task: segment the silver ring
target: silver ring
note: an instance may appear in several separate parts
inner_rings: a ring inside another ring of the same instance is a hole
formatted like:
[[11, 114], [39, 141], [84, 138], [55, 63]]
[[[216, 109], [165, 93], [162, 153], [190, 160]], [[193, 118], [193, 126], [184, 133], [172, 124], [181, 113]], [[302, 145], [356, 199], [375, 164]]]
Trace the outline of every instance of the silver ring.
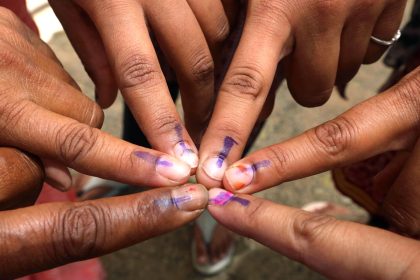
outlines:
[[390, 46], [392, 45], [400, 39], [401, 35], [402, 35], [401, 30], [398, 30], [392, 39], [388, 41], [387, 40], [383, 40], [373, 36], [371, 36], [371, 40], [376, 43], [382, 46]]

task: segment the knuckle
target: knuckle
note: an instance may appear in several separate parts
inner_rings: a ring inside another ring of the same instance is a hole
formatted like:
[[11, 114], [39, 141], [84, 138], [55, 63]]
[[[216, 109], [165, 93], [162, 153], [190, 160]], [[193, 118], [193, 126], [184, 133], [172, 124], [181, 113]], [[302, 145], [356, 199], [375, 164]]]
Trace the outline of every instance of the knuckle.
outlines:
[[[290, 5], [288, 6], [285, 1], [271, 0], [259, 0], [257, 5], [254, 6], [252, 19], [257, 22], [263, 24], [266, 30], [270, 31], [279, 31], [278, 27], [288, 25], [290, 24], [289, 16], [287, 15], [291, 14], [291, 10]], [[275, 28], [275, 30], [272, 29]]]
[[268, 148], [267, 146], [267, 159], [273, 164], [274, 168], [275, 171], [278, 178], [284, 178], [287, 173], [288, 166], [289, 164], [292, 160], [292, 156], [291, 152], [281, 148], [273, 146], [269, 146]]
[[24, 120], [28, 112], [32, 111], [29, 109], [30, 103], [25, 100], [7, 100], [7, 98], [1, 98], [3, 99], [0, 106], [0, 114], [2, 117], [0, 122], [0, 126], [2, 131], [7, 130], [7, 128], [11, 128], [16, 127]]
[[227, 92], [235, 97], [248, 99], [252, 101], [256, 100], [258, 96], [260, 96], [264, 89], [265, 85], [264, 77], [258, 67], [254, 65], [247, 66], [237, 67], [233, 69], [226, 81], [222, 87], [223, 91]]
[[98, 253], [105, 241], [105, 237], [107, 233], [106, 220], [106, 216], [101, 209], [91, 204], [79, 204], [67, 209], [61, 214], [57, 216], [59, 220], [54, 231], [58, 242], [54, 249], [57, 259], [74, 260], [91, 257]]
[[192, 66], [192, 76], [194, 81], [200, 83], [204, 83], [208, 82], [212, 80], [214, 76], [214, 63], [212, 58], [210, 54], [204, 51], [200, 51], [197, 55], [194, 56]]
[[314, 2], [314, 13], [323, 16], [320, 18], [325, 18], [325, 16], [332, 16], [336, 17], [338, 15], [342, 15], [342, 11], [345, 6], [345, 5], [344, 1], [332, 0], [318, 0]]
[[26, 63], [22, 57], [16, 54], [16, 52], [9, 47], [6, 43], [1, 43], [0, 54], [0, 68], [2, 68], [6, 69], [12, 66], [15, 67], [24, 66]]
[[340, 117], [335, 119], [321, 125], [315, 128], [312, 134], [314, 139], [313, 143], [315, 147], [320, 149], [328, 155], [333, 157], [338, 155], [349, 148], [352, 140], [355, 133], [355, 129], [351, 122], [344, 117]]
[[158, 66], [154, 63], [152, 59], [146, 56], [136, 54], [129, 57], [122, 62], [117, 69], [121, 69], [121, 74], [119, 83], [122, 89], [127, 89], [139, 86], [145, 87], [147, 88], [156, 86], [160, 82], [161, 78], [160, 72]]
[[89, 154], [94, 146], [97, 145], [99, 138], [99, 131], [87, 125], [82, 124], [74, 122], [60, 128], [57, 133], [56, 145], [58, 146], [59, 156], [62, 161], [69, 164], [70, 166], [74, 163], [82, 161]]
[[391, 104], [400, 112], [407, 112], [416, 117], [417, 123], [420, 123], [420, 91], [419, 93], [420, 85], [420, 67], [415, 70], [414, 74], [410, 75], [397, 85], [395, 88], [392, 101], [395, 104]]
[[17, 16], [11, 10], [0, 6], [0, 16], [2, 21], [5, 21], [9, 23], [13, 23], [17, 21]]
[[292, 225], [293, 236], [295, 237], [298, 252], [302, 252], [302, 256], [315, 244], [325, 239], [334, 231], [337, 220], [331, 216], [316, 214], [312, 214], [300, 211], [293, 220]]
[[212, 41], [216, 44], [219, 44], [224, 42], [228, 37], [230, 33], [230, 27], [229, 22], [226, 17], [223, 16], [217, 21], [214, 34], [212, 37], [213, 37]]
[[159, 134], [168, 134], [172, 133], [175, 129], [179, 122], [178, 118], [172, 114], [165, 108], [156, 108], [152, 116], [151, 126], [153, 131], [157, 132]]

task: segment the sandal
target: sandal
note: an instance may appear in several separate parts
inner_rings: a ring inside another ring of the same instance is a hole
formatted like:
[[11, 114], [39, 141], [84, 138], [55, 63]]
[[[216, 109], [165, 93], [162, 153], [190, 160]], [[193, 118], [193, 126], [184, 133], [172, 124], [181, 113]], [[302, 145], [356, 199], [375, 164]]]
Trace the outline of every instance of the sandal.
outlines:
[[[209, 264], [201, 264], [198, 262], [197, 249], [197, 244], [195, 239], [193, 239], [192, 244], [191, 253], [192, 251], [192, 261], [194, 269], [200, 273], [207, 276], [214, 275], [219, 273], [225, 269], [232, 261], [235, 249], [235, 244], [233, 240], [226, 253], [221, 259], [213, 263], [209, 260]], [[205, 243], [206, 251], [210, 253], [210, 244], [213, 239], [215, 230], [218, 224], [216, 220], [210, 215], [208, 211], [204, 211], [204, 212], [196, 221], [196, 225], [199, 229], [201, 231], [203, 240]]]

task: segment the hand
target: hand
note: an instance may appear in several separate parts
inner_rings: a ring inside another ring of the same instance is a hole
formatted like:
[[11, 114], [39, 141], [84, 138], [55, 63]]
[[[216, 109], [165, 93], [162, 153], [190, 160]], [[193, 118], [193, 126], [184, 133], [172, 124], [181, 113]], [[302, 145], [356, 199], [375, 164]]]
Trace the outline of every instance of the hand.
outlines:
[[[84, 0], [63, 1], [59, 0], [49, 0], [50, 3], [96, 86], [97, 102], [104, 108], [110, 106], [116, 98], [117, 89], [121, 90], [124, 99], [153, 148], [177, 157], [189, 164], [192, 168], [196, 168], [198, 164], [197, 150], [193, 142], [199, 143], [204, 129], [207, 125], [214, 103], [214, 62], [208, 45], [215, 49], [219, 48], [229, 32], [229, 19], [233, 15], [224, 11], [224, 6], [233, 4], [231, 0], [223, 1], [199, 0], [165, 1], [127, 0], [122, 1]], [[163, 72], [160, 66], [165, 61], [169, 62], [169, 66], [174, 70], [181, 91], [183, 107], [188, 131], [184, 129], [168, 90]], [[162, 50], [165, 58], [157, 55], [156, 49]], [[154, 47], [155, 40], [159, 46]]]
[[319, 215], [276, 204], [263, 199], [241, 194], [236, 196], [221, 189], [211, 189], [209, 193], [209, 211], [214, 218], [229, 229], [240, 234], [253, 239], [292, 259], [300, 262], [319, 272], [330, 279], [416, 279], [420, 273], [420, 242], [382, 230], [350, 222], [339, 221], [329, 216]]
[[347, 83], [357, 72], [361, 64], [375, 61], [382, 55], [386, 48], [370, 42], [371, 35], [386, 39], [394, 36], [401, 21], [406, 1], [396, 0], [382, 0], [378, 1], [362, 0], [341, 1], [295, 0], [250, 0], [243, 32], [237, 49], [221, 87], [210, 123], [201, 143], [199, 155], [200, 161], [197, 171], [198, 181], [209, 187], [221, 186], [221, 179], [227, 166], [240, 158], [248, 139], [265, 103], [276, 72], [282, 72], [286, 79], [290, 90], [296, 101], [305, 106], [319, 106], [327, 101], [335, 84]]
[[3, 279], [14, 279], [20, 276], [44, 270], [71, 262], [87, 259], [106, 254], [173, 230], [197, 218], [206, 206], [208, 201], [208, 191], [201, 185], [189, 185], [181, 188], [162, 188], [134, 195], [76, 203], [56, 203], [42, 204], [17, 210], [0, 212], [0, 233], [2, 240], [0, 247], [0, 274]]
[[420, 83], [420, 66], [394, 87], [358, 105], [334, 119], [289, 140], [258, 151], [235, 163], [226, 172], [223, 181], [226, 189], [241, 193], [253, 193], [279, 184], [283, 182], [308, 176], [369, 158], [375, 155], [390, 151], [403, 151], [382, 172], [377, 175], [376, 188], [383, 190], [382, 214], [391, 224], [402, 232], [411, 236], [420, 237], [420, 191], [418, 187], [420, 183]]
[[0, 79], [0, 147], [14, 147], [22, 151], [28, 152], [43, 160], [47, 180], [61, 190], [71, 186], [70, 174], [66, 167], [71, 167], [83, 173], [136, 185], [161, 186], [174, 186], [187, 182], [191, 168], [185, 163], [165, 154], [130, 144], [102, 132], [96, 128], [102, 125], [103, 113], [99, 106], [83, 95], [77, 85], [62, 67], [49, 47], [44, 43], [31, 31], [9, 10], [0, 7]]

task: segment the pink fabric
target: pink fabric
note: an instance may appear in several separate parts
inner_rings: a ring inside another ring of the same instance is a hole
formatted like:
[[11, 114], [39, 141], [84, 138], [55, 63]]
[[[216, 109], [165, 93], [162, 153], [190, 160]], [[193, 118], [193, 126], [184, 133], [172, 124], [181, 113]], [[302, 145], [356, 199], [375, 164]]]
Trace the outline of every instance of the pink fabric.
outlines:
[[[22, 280], [66, 280], [81, 279], [98, 280], [107, 278], [105, 272], [98, 258], [89, 260], [73, 263], [42, 272], [20, 278]], [[26, 7], [26, 0], [0, 0], [0, 5], [11, 10], [34, 31], [38, 33], [38, 30], [33, 20]], [[77, 198], [73, 190], [67, 193], [60, 192], [45, 184], [44, 185], [43, 189], [37, 201], [37, 204], [58, 201], [73, 201]]]
[[[71, 280], [78, 279], [101, 280], [106, 278], [106, 274], [99, 259], [95, 258], [89, 260], [73, 263], [35, 274], [19, 278], [19, 280]], [[74, 190], [72, 190], [66, 193], [60, 192], [46, 184], [44, 184], [43, 189], [36, 203], [37, 204], [45, 203], [55, 201], [74, 201], [76, 197]]]

